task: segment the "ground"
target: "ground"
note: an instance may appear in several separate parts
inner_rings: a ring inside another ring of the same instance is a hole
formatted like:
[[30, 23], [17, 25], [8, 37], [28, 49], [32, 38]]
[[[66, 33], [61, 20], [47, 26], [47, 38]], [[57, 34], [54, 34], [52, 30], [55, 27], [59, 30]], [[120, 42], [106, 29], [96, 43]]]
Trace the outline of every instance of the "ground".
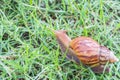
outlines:
[[75, 64], [75, 63], [70, 61], [67, 59], [62, 55], [57, 42], [55, 36], [52, 31], [53, 30], [67, 30], [70, 37], [73, 38], [80, 36], [87, 36], [92, 38], [97, 41], [102, 45], [107, 46], [110, 50], [114, 51], [115, 55], [120, 59], [120, 0], [0, 0], [0, 79], [5, 80], [120, 80], [120, 62], [117, 62], [113, 64], [110, 64], [110, 72], [108, 73], [96, 74], [89, 69], [89, 67], [87, 68], [83, 67], [85, 66]]

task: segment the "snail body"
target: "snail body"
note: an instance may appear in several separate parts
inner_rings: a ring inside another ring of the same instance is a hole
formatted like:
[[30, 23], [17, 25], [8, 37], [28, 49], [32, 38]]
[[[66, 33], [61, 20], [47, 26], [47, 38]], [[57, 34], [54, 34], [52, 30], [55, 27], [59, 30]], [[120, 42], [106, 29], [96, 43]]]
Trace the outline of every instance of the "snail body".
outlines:
[[[62, 30], [58, 30], [54, 31], [55, 34], [58, 42], [60, 46], [62, 52], [65, 53], [66, 51], [67, 58], [79, 64], [81, 61], [84, 65], [89, 66], [90, 66], [95, 73], [100, 73], [104, 71], [104, 66], [107, 62], [111, 63], [119, 61], [118, 60], [118, 59], [114, 54], [114, 53], [107, 48], [103, 46], [102, 46], [96, 41], [91, 38], [82, 36], [71, 40], [71, 38], [67, 36], [66, 31]], [[109, 67], [108, 69], [107, 67], [105, 71], [109, 71]]]

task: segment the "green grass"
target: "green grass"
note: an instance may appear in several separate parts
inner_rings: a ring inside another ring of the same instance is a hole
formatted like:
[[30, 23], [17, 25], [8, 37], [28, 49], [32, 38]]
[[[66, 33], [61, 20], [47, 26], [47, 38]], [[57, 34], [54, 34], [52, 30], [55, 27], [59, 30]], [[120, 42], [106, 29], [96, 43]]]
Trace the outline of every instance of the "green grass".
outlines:
[[[98, 74], [93, 73], [89, 68], [85, 68], [84, 66], [75, 64], [75, 63], [70, 61], [63, 56], [60, 51], [59, 46], [53, 33], [50, 29], [50, 28], [56, 30], [63, 29], [68, 31], [68, 35], [72, 38], [74, 38], [78, 36], [87, 36], [91, 37], [102, 45], [103, 45], [107, 46], [110, 50], [114, 51], [116, 56], [120, 59], [120, 1], [118, 0], [1, 0], [0, 3], [0, 79], [3, 80], [120, 80], [120, 62], [117, 62], [113, 64], [110, 64], [110, 70], [112, 70], [108, 73]], [[11, 57], [9, 56], [15, 56], [18, 58]]]

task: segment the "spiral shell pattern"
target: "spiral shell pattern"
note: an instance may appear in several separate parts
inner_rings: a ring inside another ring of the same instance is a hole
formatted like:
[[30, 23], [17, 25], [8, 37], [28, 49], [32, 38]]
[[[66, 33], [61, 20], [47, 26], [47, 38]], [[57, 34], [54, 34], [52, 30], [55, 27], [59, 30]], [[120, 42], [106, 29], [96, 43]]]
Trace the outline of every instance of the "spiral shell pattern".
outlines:
[[100, 46], [97, 42], [90, 38], [86, 37], [80, 37], [73, 39], [70, 44], [70, 46], [75, 52], [76, 56], [78, 56], [78, 57], [83, 64], [88, 65], [92, 67], [99, 65], [100, 65], [100, 61], [99, 57], [100, 55], [99, 50], [100, 52]]

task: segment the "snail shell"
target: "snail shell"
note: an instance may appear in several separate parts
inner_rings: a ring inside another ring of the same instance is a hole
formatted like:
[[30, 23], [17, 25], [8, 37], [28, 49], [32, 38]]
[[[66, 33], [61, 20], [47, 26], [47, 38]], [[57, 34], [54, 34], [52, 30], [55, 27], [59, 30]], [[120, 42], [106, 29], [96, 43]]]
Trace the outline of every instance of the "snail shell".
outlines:
[[88, 37], [80, 37], [73, 39], [70, 43], [70, 47], [72, 48], [76, 55], [80, 60], [83, 64], [88, 65], [92, 67], [98, 66], [100, 65], [104, 65], [108, 62], [112, 62], [111, 63], [118, 61], [118, 58], [117, 60], [116, 55], [115, 57], [112, 51], [111, 51], [107, 48], [103, 46], [100, 46], [97, 42], [92, 39]]

